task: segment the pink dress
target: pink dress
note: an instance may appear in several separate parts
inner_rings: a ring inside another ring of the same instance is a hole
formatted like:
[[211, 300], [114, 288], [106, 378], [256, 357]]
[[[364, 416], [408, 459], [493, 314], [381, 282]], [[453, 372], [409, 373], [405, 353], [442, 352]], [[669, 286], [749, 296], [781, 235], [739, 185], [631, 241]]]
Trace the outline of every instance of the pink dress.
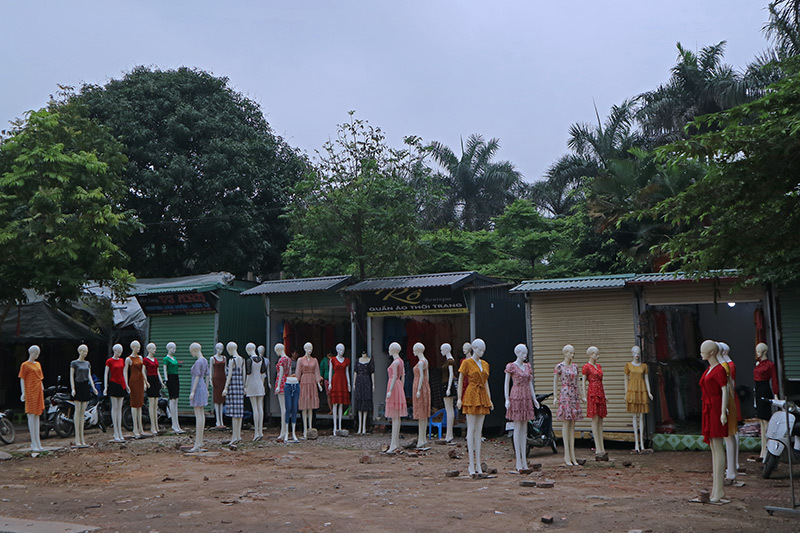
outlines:
[[[398, 358], [389, 365], [388, 370], [388, 374], [387, 395], [391, 390], [391, 397], [386, 399], [385, 416], [388, 419], [408, 416], [407, 405], [403, 385], [404, 368], [402, 360]], [[393, 377], [397, 378], [395, 382], [394, 387], [390, 389]]]
[[431, 391], [428, 379], [423, 380], [419, 399], [416, 395], [421, 377], [421, 372], [418, 364], [413, 367], [414, 378], [412, 388], [413, 419], [418, 420], [425, 420], [430, 416], [431, 406]]
[[[289, 357], [284, 354], [279, 359], [276, 365], [276, 379], [275, 386], [276, 394], [284, 393], [284, 391], [286, 380], [289, 375], [291, 366], [291, 361]], [[281, 369], [283, 369], [283, 373], [281, 377]]]
[[321, 379], [317, 358], [301, 356], [298, 360], [296, 370], [300, 380], [300, 395], [298, 405], [299, 410], [307, 410], [319, 408], [319, 397], [317, 385]]
[[559, 375], [561, 382], [557, 415], [557, 419], [563, 421], [578, 421], [583, 419], [578, 388], [578, 369], [576, 364], [565, 365], [562, 361], [554, 368], [554, 374]]
[[512, 386], [509, 393], [509, 406], [506, 412], [506, 419], [513, 421], [529, 421], [535, 418], [534, 406], [532, 397], [530, 384], [532, 379], [532, 371], [530, 363], [523, 363], [522, 368], [513, 361], [506, 366], [505, 372], [511, 375], [512, 382]]

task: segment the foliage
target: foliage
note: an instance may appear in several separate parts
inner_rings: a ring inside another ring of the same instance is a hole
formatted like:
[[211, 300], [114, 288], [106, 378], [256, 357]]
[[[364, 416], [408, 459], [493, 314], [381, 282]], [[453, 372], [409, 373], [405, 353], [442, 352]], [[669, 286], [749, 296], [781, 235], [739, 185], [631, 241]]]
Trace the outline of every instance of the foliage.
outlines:
[[786, 59], [798, 55], [800, 51], [800, 0], [774, 0], [768, 5], [769, 21], [764, 25], [763, 30], [767, 37], [775, 42], [775, 53], [779, 59]]
[[279, 258], [289, 238], [286, 224], [279, 218], [287, 200], [287, 192], [305, 171], [304, 159], [272, 132], [257, 104], [229, 87], [227, 79], [189, 68], [163, 71], [137, 67], [120, 79], [111, 81], [104, 86], [83, 86], [79, 99], [88, 106], [91, 116], [106, 124], [125, 145], [129, 161], [124, 175], [130, 193], [123, 198], [123, 207], [134, 210], [144, 229], [128, 238], [124, 248], [135, 260], [133, 268], [137, 275], [164, 277], [227, 270], [236, 274], [276, 272], [279, 268]]

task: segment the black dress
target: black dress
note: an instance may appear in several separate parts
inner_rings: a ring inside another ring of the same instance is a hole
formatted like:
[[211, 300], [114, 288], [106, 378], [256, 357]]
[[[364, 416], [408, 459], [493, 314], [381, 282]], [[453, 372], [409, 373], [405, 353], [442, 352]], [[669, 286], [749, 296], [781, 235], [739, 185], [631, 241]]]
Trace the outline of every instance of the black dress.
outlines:
[[356, 375], [355, 382], [355, 387], [353, 404], [356, 411], [362, 411], [371, 412], [373, 408], [372, 374], [374, 373], [374, 365], [371, 358], [368, 363], [357, 362], [355, 370]]

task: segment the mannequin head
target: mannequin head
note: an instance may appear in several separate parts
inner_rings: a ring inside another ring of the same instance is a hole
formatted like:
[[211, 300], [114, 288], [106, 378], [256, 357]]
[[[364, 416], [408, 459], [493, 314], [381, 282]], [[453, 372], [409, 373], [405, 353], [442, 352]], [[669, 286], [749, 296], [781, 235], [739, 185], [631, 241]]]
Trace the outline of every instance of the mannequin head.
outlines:
[[425, 348], [423, 344], [418, 342], [414, 344], [412, 350], [415, 356], [419, 359], [424, 359], [424, 352]]
[[78, 346], [77, 351], [78, 354], [80, 359], [84, 361], [88, 353], [88, 346], [84, 344], [82, 344]]
[[565, 360], [569, 363], [571, 363], [573, 358], [574, 358], [574, 348], [572, 345], [566, 344], [562, 349], [562, 353], [564, 356]]
[[119, 358], [121, 354], [123, 349], [121, 345], [122, 344], [114, 344], [112, 348], [112, 355], [113, 357], [118, 359]]
[[524, 360], [528, 353], [527, 345], [523, 344], [517, 344], [514, 349], [514, 353], [517, 359], [517, 360], [521, 361]]
[[238, 356], [238, 346], [235, 342], [231, 341], [226, 345], [226, 349], [229, 355], [232, 356]]
[[757, 361], [763, 361], [767, 360], [768, 346], [764, 343], [757, 344], [755, 349], [756, 357]]
[[483, 357], [486, 347], [485, 342], [481, 339], [477, 338], [472, 341], [471, 345], [472, 347], [473, 355], [479, 359]]
[[155, 344], [151, 342], [146, 345], [146, 349], [148, 353], [151, 357], [155, 354], [157, 348]]
[[472, 353], [472, 346], [469, 342], [465, 342], [462, 346], [462, 351], [464, 355], [464, 356], [469, 357]]
[[309, 342], [306, 342], [303, 347], [305, 355], [309, 357], [311, 356], [313, 349], [313, 344]]
[[266, 350], [264, 346], [263, 345], [259, 345], [257, 349], [257, 354], [258, 352], [259, 356], [264, 357], [266, 352]]
[[245, 349], [247, 354], [252, 357], [256, 355], [256, 345], [253, 343], [247, 343]]
[[701, 345], [700, 350], [701, 358], [705, 361], [709, 362], [712, 366], [718, 362], [717, 357], [719, 353], [719, 348], [716, 342], [711, 340], [705, 340]]
[[38, 358], [40, 354], [40, 349], [38, 345], [31, 345], [28, 350], [29, 356], [29, 360], [32, 361], [36, 361]]
[[724, 342], [718, 342], [719, 350], [718, 360], [728, 363], [732, 362], [729, 356], [730, 347]]
[[176, 344], [173, 342], [168, 342], [166, 346], [167, 351], [169, 355], [173, 355], [175, 353], [176, 349]]
[[400, 344], [396, 342], [393, 342], [389, 345], [388, 350], [389, 354], [394, 358], [399, 357], [400, 352], [401, 348]]
[[190, 344], [189, 349], [191, 355], [198, 359], [203, 356], [201, 350], [201, 346], [198, 342], [194, 342]]
[[361, 355], [361, 358], [369, 359], [369, 355], [367, 351], [363, 351]]
[[136, 340], [135, 340], [130, 343], [130, 347], [132, 352], [132, 355], [137, 355], [139, 352], [141, 348], [141, 344]]
[[637, 346], [633, 346], [631, 349], [631, 353], [633, 358], [633, 362], [637, 364], [641, 362], [641, 349]]
[[274, 346], [274, 350], [276, 354], [280, 357], [284, 356], [285, 354], [285, 347], [283, 344], [279, 343]]
[[450, 344], [449, 343], [445, 343], [440, 346], [441, 354], [443, 357], [447, 357], [451, 355], [451, 351], [452, 349]]
[[343, 356], [345, 351], [345, 346], [342, 344], [340, 343], [336, 345], [336, 352], [337, 356]]
[[589, 359], [590, 362], [595, 363], [599, 357], [599, 350], [596, 346], [592, 346], [587, 349], [587, 355]]
[[218, 343], [215, 344], [215, 355], [220, 355], [222, 354], [224, 349], [224, 345], [223, 344], [218, 342]]

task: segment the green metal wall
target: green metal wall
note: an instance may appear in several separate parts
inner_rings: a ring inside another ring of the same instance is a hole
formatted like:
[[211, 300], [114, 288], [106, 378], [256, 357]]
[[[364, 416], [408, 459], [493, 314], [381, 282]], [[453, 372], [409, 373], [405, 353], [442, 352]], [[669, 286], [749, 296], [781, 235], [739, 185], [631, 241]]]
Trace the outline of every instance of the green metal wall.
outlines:
[[[188, 400], [191, 389], [191, 378], [190, 371], [194, 361], [189, 351], [189, 346], [193, 341], [201, 344], [204, 356], [208, 357], [214, 354], [216, 313], [207, 313], [206, 314], [159, 316], [150, 317], [149, 341], [157, 344], [157, 355], [160, 364], [166, 354], [166, 344], [174, 341], [177, 347], [175, 355], [180, 363], [179, 370], [180, 387], [179, 412], [184, 413], [193, 412]], [[163, 367], [159, 366], [160, 370], [163, 378]]]
[[781, 334], [784, 360], [784, 370], [787, 379], [800, 380], [800, 289], [796, 288], [793, 290], [780, 293]]
[[[218, 290], [219, 298], [219, 319], [218, 340], [224, 344], [233, 341], [237, 343], [240, 355], [245, 355], [245, 346], [249, 341], [257, 345], [266, 343], [266, 318], [263, 298], [259, 296], [241, 297], [241, 292], [256, 285], [253, 283], [234, 280], [232, 288]], [[213, 354], [213, 348], [208, 354]]]

